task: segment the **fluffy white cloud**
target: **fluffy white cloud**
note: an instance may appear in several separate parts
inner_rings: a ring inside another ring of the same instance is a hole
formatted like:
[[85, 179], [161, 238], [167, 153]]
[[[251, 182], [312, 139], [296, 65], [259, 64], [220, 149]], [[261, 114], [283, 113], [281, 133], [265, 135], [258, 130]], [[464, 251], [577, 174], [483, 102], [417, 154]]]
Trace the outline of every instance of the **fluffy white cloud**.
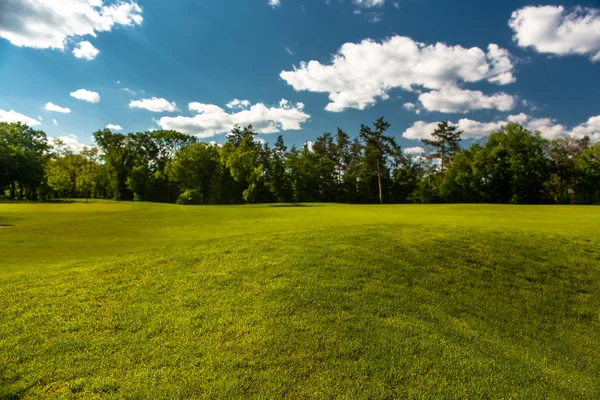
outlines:
[[[460, 120], [458, 123], [452, 125], [458, 125], [459, 129], [464, 131], [462, 137], [465, 139], [478, 139], [487, 136], [490, 132], [498, 129], [506, 123], [496, 122], [483, 123], [465, 118]], [[436, 129], [438, 124], [437, 122], [427, 123], [423, 121], [417, 121], [408, 129], [403, 133], [403, 137], [414, 140], [431, 139], [431, 133]]]
[[419, 101], [427, 110], [448, 113], [466, 113], [473, 110], [488, 109], [496, 109], [500, 111], [508, 111], [514, 108], [516, 101], [514, 97], [510, 95], [500, 92], [491, 96], [484, 95], [481, 91], [466, 90], [453, 86], [436, 90], [426, 93], [422, 93], [419, 97]]
[[596, 116], [590, 118], [587, 122], [580, 125], [574, 128], [572, 132], [574, 136], [580, 136], [578, 137], [587, 136], [600, 134], [600, 116]]
[[374, 7], [380, 7], [384, 5], [385, 4], [385, 0], [353, 0], [353, 3], [358, 6], [361, 7], [369, 8]]
[[148, 110], [154, 112], [172, 112], [177, 110], [176, 102], [170, 102], [163, 98], [152, 97], [151, 99], [144, 99], [132, 101], [128, 104], [130, 108], [139, 108]]
[[116, 25], [123, 25], [132, 26], [141, 24], [143, 20], [142, 9], [134, 0], [112, 2], [106, 6], [104, 0], [62, 0], [58, 1], [38, 0], [28, 0], [24, 1], [1, 1], [0, 6], [0, 36], [17, 46], [45, 49], [57, 49], [64, 50], [72, 39], [89, 35], [95, 37], [100, 32], [110, 31]]
[[532, 131], [539, 131], [542, 135], [544, 137], [548, 139], [553, 139], [566, 134], [568, 129], [564, 126], [559, 124], [556, 124], [556, 120], [549, 118], [541, 118], [529, 120], [522, 124]]
[[229, 113], [217, 106], [208, 104], [194, 103], [189, 103], [189, 109], [198, 114], [191, 117], [180, 116], [174, 117], [164, 117], [157, 121], [158, 125], [163, 129], [174, 130], [202, 137], [211, 137], [217, 134], [229, 132], [235, 124], [242, 126], [252, 124], [258, 133], [273, 133], [284, 131], [301, 129], [301, 125], [311, 117], [303, 111], [304, 107], [302, 103], [292, 103], [284, 99], [280, 102], [278, 107], [268, 107], [261, 103], [252, 105], [247, 109]]
[[48, 102], [45, 106], [45, 110], [54, 112], [65, 113], [69, 113], [72, 111], [68, 108], [63, 107], [53, 104], [52, 102]]
[[77, 47], [73, 49], [73, 53], [76, 58], [82, 58], [88, 60], [93, 60], [101, 52], [96, 48], [88, 41], [81, 41]]
[[515, 115], [511, 115], [507, 118], [509, 122], [524, 124], [529, 118], [529, 116], [523, 113], [522, 113]]
[[123, 129], [120, 125], [110, 124], [109, 123], [106, 127], [106, 128], [111, 130], [112, 131], [119, 131]]
[[528, 6], [513, 12], [509, 25], [514, 31], [514, 40], [522, 47], [532, 47], [537, 51], [541, 53], [560, 55], [577, 54], [590, 56], [593, 61], [600, 61], [600, 9], [577, 7], [567, 13], [563, 6]]
[[100, 96], [97, 92], [89, 91], [85, 89], [80, 89], [78, 90], [70, 93], [70, 96], [80, 100], [92, 103], [98, 103], [100, 100]]
[[407, 110], [411, 110], [415, 109], [416, 105], [414, 103], [408, 102], [404, 104], [403, 107], [404, 108]]
[[0, 109], [0, 122], [15, 123], [20, 122], [27, 125], [31, 127], [40, 125], [41, 123], [35, 119], [19, 113], [13, 110], [7, 111]]
[[[533, 118], [523, 113], [508, 116], [506, 121], [481, 122], [468, 119], [462, 119], [452, 125], [458, 125], [460, 130], [464, 130], [463, 138], [468, 139], [479, 139], [488, 136], [490, 133], [499, 129], [510, 122], [519, 123], [531, 131], [538, 131], [545, 139], [554, 139], [563, 136], [571, 136], [578, 137], [589, 136], [593, 142], [600, 140], [600, 116], [591, 117], [587, 122], [581, 124], [570, 130], [562, 124], [558, 124], [556, 120], [549, 118]], [[437, 127], [437, 122], [429, 123], [422, 121], [417, 121], [408, 129], [403, 133], [403, 137], [409, 139], [420, 140], [425, 138], [430, 140], [432, 131]]]
[[423, 154], [425, 151], [426, 150], [422, 147], [408, 147], [410, 148], [405, 148], [404, 151], [405, 154]]
[[251, 103], [249, 100], [243, 100], [235, 99], [225, 105], [229, 108], [236, 109], [234, 108], [245, 109], [249, 107], [250, 107]]
[[[461, 135], [465, 139], [479, 139], [488, 136], [490, 133], [499, 129], [508, 123], [505, 121], [481, 122], [466, 118], [462, 118], [456, 123], [451, 122], [452, 125], [457, 125], [460, 131], [461, 130], [465, 132]], [[427, 139], [432, 139], [431, 133], [436, 129], [438, 124], [437, 122], [427, 123], [423, 121], [417, 121], [408, 129], [403, 133], [403, 137], [416, 140]]]
[[280, 7], [281, 3], [280, 0], [269, 0], [268, 4], [273, 8], [275, 8]]
[[195, 102], [188, 104], [188, 106], [189, 110], [196, 113], [200, 114], [223, 113], [225, 112], [225, 110], [215, 105], [210, 104], [206, 104]]
[[48, 143], [54, 144], [55, 139], [61, 140], [66, 148], [70, 149], [73, 153], [79, 153], [86, 147], [92, 147], [92, 146], [81, 143], [76, 135], [59, 136], [55, 138], [51, 137], [48, 137]]
[[363, 109], [376, 103], [377, 99], [387, 99], [389, 90], [397, 87], [411, 92], [421, 88], [434, 90], [457, 85], [463, 82], [473, 82], [486, 81], [502, 85], [516, 81], [512, 74], [513, 66], [507, 51], [493, 44], [489, 45], [487, 53], [476, 47], [467, 49], [460, 46], [449, 46], [443, 43], [428, 45], [416, 42], [409, 37], [395, 36], [380, 42], [365, 40], [359, 43], [345, 43], [333, 58], [330, 64], [325, 65], [317, 61], [303, 62], [292, 71], [282, 71], [279, 76], [296, 90], [329, 93], [329, 103], [325, 110], [340, 112], [348, 108]]

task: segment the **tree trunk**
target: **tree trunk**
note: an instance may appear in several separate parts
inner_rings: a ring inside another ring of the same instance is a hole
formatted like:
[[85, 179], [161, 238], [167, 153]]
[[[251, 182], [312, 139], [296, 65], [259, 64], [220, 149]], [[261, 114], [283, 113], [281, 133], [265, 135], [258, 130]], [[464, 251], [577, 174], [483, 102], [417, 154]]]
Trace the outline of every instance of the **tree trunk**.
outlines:
[[442, 176], [444, 173], [444, 163], [445, 153], [443, 148], [442, 146], [441, 153], [441, 170]]
[[381, 181], [381, 171], [379, 159], [377, 163], [377, 168], [378, 182], [379, 194], [380, 204], [383, 204], [382, 188]]

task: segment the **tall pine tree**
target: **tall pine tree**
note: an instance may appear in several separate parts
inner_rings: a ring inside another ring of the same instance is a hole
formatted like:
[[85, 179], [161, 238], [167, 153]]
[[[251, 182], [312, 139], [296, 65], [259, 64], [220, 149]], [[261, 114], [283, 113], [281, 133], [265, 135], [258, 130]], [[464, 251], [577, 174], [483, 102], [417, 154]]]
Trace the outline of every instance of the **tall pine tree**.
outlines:
[[392, 154], [397, 147], [395, 140], [391, 137], [383, 135], [389, 129], [390, 124], [382, 117], [374, 122], [374, 130], [365, 125], [361, 125], [359, 136], [363, 141], [365, 150], [364, 158], [364, 162], [371, 166], [376, 170], [377, 176], [378, 190], [379, 200], [382, 205], [383, 201], [382, 174], [386, 164], [387, 157]]
[[439, 123], [437, 127], [432, 134], [433, 139], [422, 139], [422, 142], [427, 146], [433, 147], [434, 150], [428, 156], [430, 160], [438, 159], [441, 161], [440, 172], [444, 175], [445, 170], [450, 163], [453, 157], [460, 149], [461, 136], [463, 132], [458, 130], [458, 126], [453, 126], [447, 120]]

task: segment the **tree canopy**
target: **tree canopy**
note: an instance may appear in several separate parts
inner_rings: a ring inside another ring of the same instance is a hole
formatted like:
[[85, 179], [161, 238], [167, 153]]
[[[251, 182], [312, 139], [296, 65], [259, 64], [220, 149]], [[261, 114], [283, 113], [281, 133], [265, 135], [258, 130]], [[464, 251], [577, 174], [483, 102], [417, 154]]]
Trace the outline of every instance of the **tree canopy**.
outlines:
[[600, 143], [592, 144], [588, 137], [576, 138], [567, 136], [548, 140], [518, 124], [509, 124], [490, 134], [486, 141], [461, 147], [462, 131], [443, 120], [424, 143], [428, 149], [425, 154], [416, 156], [405, 154], [389, 132], [390, 124], [382, 117], [369, 126], [362, 124], [354, 140], [339, 127], [335, 134], [325, 133], [300, 147], [286, 145], [283, 136], [278, 136], [273, 146], [259, 141], [253, 127], [234, 126], [223, 145], [201, 142], [197, 138], [174, 131], [161, 131], [121, 134], [105, 129], [93, 134], [97, 146], [74, 153], [59, 140], [49, 141], [45, 133], [20, 124], [0, 123], [0, 196], [12, 199], [98, 198], [190, 204], [232, 204], [262, 202], [323, 202], [378, 203], [441, 202], [545, 204], [600, 204]]

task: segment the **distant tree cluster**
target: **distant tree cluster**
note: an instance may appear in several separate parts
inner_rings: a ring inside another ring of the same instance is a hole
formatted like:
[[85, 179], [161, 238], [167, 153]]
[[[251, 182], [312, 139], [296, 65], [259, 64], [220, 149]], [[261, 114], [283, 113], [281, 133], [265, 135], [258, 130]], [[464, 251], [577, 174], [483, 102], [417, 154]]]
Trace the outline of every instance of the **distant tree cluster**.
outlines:
[[600, 204], [600, 142], [592, 146], [588, 138], [563, 137], [549, 141], [517, 124], [509, 124], [490, 135], [484, 144], [476, 143], [467, 148], [460, 148], [461, 132], [446, 121], [440, 123], [429, 139], [423, 141], [427, 151], [419, 156], [405, 154], [394, 138], [386, 135], [390, 125], [381, 117], [371, 126], [362, 125], [356, 138], [352, 140], [343, 130], [323, 134], [311, 145], [286, 147], [282, 136], [278, 137], [273, 147], [259, 142], [252, 127], [234, 127], [223, 146], [198, 141], [195, 137], [172, 131], [119, 134], [106, 129], [93, 133], [97, 146], [75, 154], [59, 140], [49, 143], [45, 133], [21, 124], [0, 123], [0, 196], [10, 199], [42, 200], [64, 198], [96, 198], [190, 204], [231, 204], [265, 202], [417, 203], [505, 203], [528, 204]]

